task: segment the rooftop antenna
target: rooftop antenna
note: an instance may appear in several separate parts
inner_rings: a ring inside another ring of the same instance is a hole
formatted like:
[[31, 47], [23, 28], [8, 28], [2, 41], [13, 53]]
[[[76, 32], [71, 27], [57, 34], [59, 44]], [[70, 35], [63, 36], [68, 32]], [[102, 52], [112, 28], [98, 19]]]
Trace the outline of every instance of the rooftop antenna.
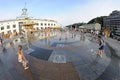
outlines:
[[26, 6], [27, 3], [25, 1], [24, 9], [23, 7], [21, 16], [16, 19], [19, 19], [28, 18]]
[[25, 5], [23, 9], [22, 10], [22, 15], [21, 16], [25, 18], [27, 18], [28, 17], [27, 12], [26, 6], [26, 2], [25, 1]]
[[25, 5], [24, 8], [26, 8], [27, 3], [25, 1]]

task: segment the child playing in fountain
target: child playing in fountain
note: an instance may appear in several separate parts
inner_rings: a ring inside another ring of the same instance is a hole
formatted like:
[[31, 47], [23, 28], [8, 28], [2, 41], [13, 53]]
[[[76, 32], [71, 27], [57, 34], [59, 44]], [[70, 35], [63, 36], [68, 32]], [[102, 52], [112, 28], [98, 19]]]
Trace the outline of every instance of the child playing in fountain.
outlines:
[[20, 44], [18, 47], [18, 62], [21, 62], [24, 68], [24, 69], [28, 69], [30, 67], [27, 66], [28, 62], [24, 55], [22, 50], [22, 46]]

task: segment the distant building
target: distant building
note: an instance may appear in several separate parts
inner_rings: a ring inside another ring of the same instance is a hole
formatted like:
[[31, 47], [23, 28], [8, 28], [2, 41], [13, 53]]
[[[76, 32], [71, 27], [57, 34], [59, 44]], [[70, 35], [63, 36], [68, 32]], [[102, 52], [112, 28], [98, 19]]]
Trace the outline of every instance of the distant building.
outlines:
[[28, 17], [27, 13], [27, 9], [25, 7], [24, 9], [23, 7], [21, 16], [16, 18], [17, 19], [9, 20], [0, 21], [0, 34], [5, 35], [6, 34], [13, 33], [17, 33], [15, 32], [19, 33], [22, 29], [22, 25], [26, 20], [27, 19], [28, 19], [36, 23], [37, 24], [32, 27], [35, 29], [43, 29], [49, 27], [51, 28], [52, 26], [52, 28], [57, 27], [58, 27], [57, 22], [57, 21], [45, 19], [35, 19], [31, 17]]
[[86, 28], [88, 30], [96, 30], [100, 31], [101, 29], [101, 24], [97, 23], [92, 23], [94, 24], [85, 24], [81, 26], [78, 27], [81, 28]]
[[111, 32], [111, 36], [114, 37], [120, 37], [120, 11], [114, 10], [116, 11], [114, 11], [108, 16], [104, 18], [103, 23], [104, 28], [108, 28]]

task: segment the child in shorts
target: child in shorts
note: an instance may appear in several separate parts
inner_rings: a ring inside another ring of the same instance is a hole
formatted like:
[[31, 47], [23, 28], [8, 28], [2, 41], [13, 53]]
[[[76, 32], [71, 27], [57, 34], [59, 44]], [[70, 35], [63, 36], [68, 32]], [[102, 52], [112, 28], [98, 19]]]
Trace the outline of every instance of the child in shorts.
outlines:
[[20, 44], [18, 47], [18, 62], [22, 63], [22, 64], [24, 68], [24, 69], [28, 69], [30, 67], [27, 66], [28, 62], [24, 55], [22, 50], [22, 46]]

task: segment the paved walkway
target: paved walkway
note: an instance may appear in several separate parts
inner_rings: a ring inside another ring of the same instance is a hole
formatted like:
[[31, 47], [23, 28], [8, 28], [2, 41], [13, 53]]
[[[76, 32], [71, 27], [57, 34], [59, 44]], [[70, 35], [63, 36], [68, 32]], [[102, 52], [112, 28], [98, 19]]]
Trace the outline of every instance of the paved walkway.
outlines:
[[29, 61], [29, 67], [31, 67], [27, 70], [24, 70], [21, 64], [19, 62], [18, 64], [17, 57], [17, 51], [11, 48], [8, 48], [6, 52], [4, 52], [0, 53], [0, 80], [80, 80], [79, 76], [78, 76], [77, 72], [74, 68], [73, 64], [71, 63], [62, 64], [58, 64], [50, 62], [39, 60], [31, 56], [27, 55], [26, 56]]
[[[24, 70], [22, 66], [17, 60], [17, 49], [13, 49], [8, 46], [7, 51], [8, 52], [1, 52], [0, 55], [0, 64], [3, 66], [0, 66], [0, 80], [80, 80], [96, 80], [99, 76], [103, 74], [103, 73], [109, 65], [111, 61], [110, 55], [110, 51], [108, 47], [106, 45], [105, 50], [105, 51], [102, 58], [97, 57], [98, 45], [95, 41], [90, 41], [89, 38], [91, 37], [87, 36], [85, 41], [80, 41], [80, 37], [78, 34], [75, 39], [71, 39], [71, 37], [69, 37], [66, 41], [64, 36], [63, 35], [62, 40], [59, 40], [60, 35], [50, 40], [39, 40], [33, 43], [31, 47], [32, 48], [37, 51], [25, 56], [28, 58], [30, 67], [28, 70]], [[61, 59], [56, 60], [55, 55], [64, 56], [64, 60], [66, 61], [61, 61]], [[16, 42], [16, 46], [21, 42]], [[59, 62], [64, 62], [62, 63]], [[43, 57], [40, 57], [41, 56]], [[17, 76], [14, 76], [15, 75]]]
[[120, 46], [119, 42], [113, 39], [109, 38], [108, 38], [105, 40], [108, 45], [109, 49], [110, 49], [111, 55], [110, 54], [111, 61], [109, 65], [106, 69], [102, 74], [101, 76], [98, 76], [100, 77], [96, 80], [120, 80], [120, 55], [119, 57], [120, 51]]
[[[50, 41], [51, 43], [49, 44], [40, 41], [35, 42], [33, 45], [38, 47], [39, 48], [46, 49], [46, 51], [48, 50], [52, 50], [52, 51], [49, 56], [48, 61], [57, 63], [56, 62], [60, 63], [60, 62], [61, 61], [61, 63], [65, 62], [72, 62], [79, 75], [79, 77], [83, 80], [94, 80], [98, 78], [106, 69], [109, 65], [111, 61], [110, 55], [110, 51], [108, 47], [106, 45], [105, 50], [105, 51], [102, 58], [99, 58], [97, 55], [98, 48], [98, 44], [94, 41], [90, 41], [89, 38], [91, 37], [86, 37], [86, 40], [84, 41], [80, 41], [80, 38], [78, 34], [75, 39], [73, 39], [69, 38], [66, 42], [64, 39], [64, 35], [63, 38], [61, 41], [58, 41], [58, 38], [54, 38], [54, 40]], [[63, 58], [59, 59], [58, 58], [60, 57], [58, 57], [55, 62], [55, 58], [57, 56], [64, 56], [66, 61], [61, 60]], [[38, 54], [40, 55], [40, 53], [36, 53], [36, 57], [37, 55]], [[38, 59], [42, 59], [44, 58], [40, 58]], [[57, 37], [59, 37], [58, 35]], [[45, 58], [44, 60], [46, 60]]]
[[104, 40], [108, 43], [109, 47], [110, 46], [115, 50], [116, 54], [116, 55], [120, 57], [120, 41], [114, 40], [116, 39], [108, 38]]

